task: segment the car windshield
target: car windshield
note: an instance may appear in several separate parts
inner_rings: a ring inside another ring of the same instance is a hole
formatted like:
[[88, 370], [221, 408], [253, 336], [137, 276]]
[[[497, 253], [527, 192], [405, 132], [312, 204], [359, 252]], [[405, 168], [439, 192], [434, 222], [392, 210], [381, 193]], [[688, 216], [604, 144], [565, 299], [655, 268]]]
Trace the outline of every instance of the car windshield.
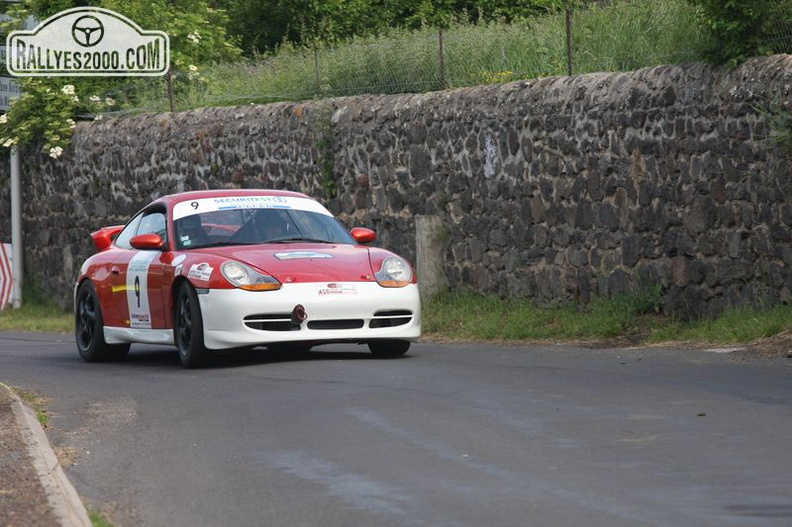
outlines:
[[250, 245], [270, 243], [287, 243], [304, 242], [353, 244], [354, 241], [344, 228], [334, 217], [315, 212], [295, 209], [238, 209], [234, 210], [221, 210], [189, 215], [174, 221], [175, 245], [177, 250], [227, 245]]

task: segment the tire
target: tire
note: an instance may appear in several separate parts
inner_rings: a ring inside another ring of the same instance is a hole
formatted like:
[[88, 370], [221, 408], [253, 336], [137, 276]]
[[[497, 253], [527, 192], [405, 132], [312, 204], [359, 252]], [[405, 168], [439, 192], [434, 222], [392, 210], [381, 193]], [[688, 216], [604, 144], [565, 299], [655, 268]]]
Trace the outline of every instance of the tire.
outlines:
[[104, 338], [104, 329], [102, 313], [95, 288], [91, 282], [86, 280], [78, 288], [75, 305], [75, 339], [80, 356], [86, 362], [118, 361], [127, 357], [131, 344], [108, 344]]
[[394, 358], [404, 355], [409, 350], [411, 343], [410, 341], [397, 340], [377, 340], [368, 342], [368, 346], [371, 353], [375, 358]]
[[208, 361], [209, 351], [205, 348], [202, 316], [196, 292], [187, 281], [181, 283], [178, 290], [175, 303], [175, 310], [173, 319], [174, 343], [177, 347], [180, 359], [185, 368], [197, 368], [205, 365]]

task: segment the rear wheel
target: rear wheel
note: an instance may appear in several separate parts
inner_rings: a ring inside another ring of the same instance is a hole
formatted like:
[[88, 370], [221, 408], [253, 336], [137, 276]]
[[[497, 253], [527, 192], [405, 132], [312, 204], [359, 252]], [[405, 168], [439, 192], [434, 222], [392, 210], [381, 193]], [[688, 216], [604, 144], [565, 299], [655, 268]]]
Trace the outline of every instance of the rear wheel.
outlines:
[[87, 362], [94, 362], [122, 360], [128, 355], [130, 344], [108, 344], [104, 338], [104, 332], [103, 319], [97, 293], [92, 283], [86, 279], [79, 287], [76, 295], [75, 312], [75, 337], [78, 350], [82, 359]]
[[411, 343], [410, 341], [397, 340], [377, 340], [375, 341], [371, 341], [367, 344], [372, 355], [377, 358], [391, 358], [403, 355], [409, 350]]
[[176, 296], [174, 320], [174, 342], [178, 348], [179, 356], [183, 365], [188, 368], [197, 368], [206, 364], [209, 353], [204, 344], [203, 322], [199, 303], [196, 292], [188, 282], [183, 282], [180, 286]]

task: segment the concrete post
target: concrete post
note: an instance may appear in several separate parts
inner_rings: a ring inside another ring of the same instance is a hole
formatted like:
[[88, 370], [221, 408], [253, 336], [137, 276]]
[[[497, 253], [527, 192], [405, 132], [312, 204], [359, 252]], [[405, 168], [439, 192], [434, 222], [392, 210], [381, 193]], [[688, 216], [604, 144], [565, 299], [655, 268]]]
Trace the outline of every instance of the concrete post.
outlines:
[[434, 216], [416, 216], [415, 220], [416, 228], [416, 269], [421, 296], [424, 301], [446, 290], [448, 286], [444, 270], [445, 246], [447, 235], [446, 230], [440, 217]]

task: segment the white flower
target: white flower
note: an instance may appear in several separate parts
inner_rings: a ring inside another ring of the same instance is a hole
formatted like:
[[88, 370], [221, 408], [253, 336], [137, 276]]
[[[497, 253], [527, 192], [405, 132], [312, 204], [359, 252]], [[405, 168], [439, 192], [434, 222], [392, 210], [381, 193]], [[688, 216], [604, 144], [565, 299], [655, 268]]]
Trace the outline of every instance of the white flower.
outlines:
[[189, 71], [192, 72], [196, 72], [198, 71], [198, 67], [192, 64], [188, 66]]
[[16, 140], [13, 138], [9, 138], [5, 140], [3, 144], [4, 147], [8, 148], [16, 144]]
[[62, 90], [61, 88], [62, 93], [66, 94], [67, 95], [74, 96], [75, 94], [75, 87], [72, 85], [68, 84], [68, 85], [63, 86]]
[[97, 95], [93, 95], [89, 97], [89, 101], [93, 103], [98, 103], [101, 101], [101, 97], [100, 97]]
[[61, 156], [63, 152], [63, 148], [59, 146], [51, 148], [50, 148], [49, 152], [49, 156], [55, 159], [56, 159]]
[[70, 129], [74, 129], [76, 126], [76, 122], [72, 119], [67, 119], [66, 122], [69, 125]]
[[102, 114], [98, 114], [94, 116], [94, 121], [98, 121], [103, 119], [103, 115]]
[[200, 42], [201, 38], [200, 34], [196, 31], [187, 35], [187, 39], [196, 44]]
[[110, 98], [111, 97], [106, 97], [104, 100], [105, 105], [109, 106], [113, 106], [115, 103], [114, 99]]
[[0, 124], [5, 124], [8, 122], [8, 118], [7, 114], [3, 114], [1, 115], [0, 116]]
[[77, 95], [73, 95], [75, 96], [72, 96], [72, 101], [76, 103], [80, 102], [79, 101], [79, 97]]

